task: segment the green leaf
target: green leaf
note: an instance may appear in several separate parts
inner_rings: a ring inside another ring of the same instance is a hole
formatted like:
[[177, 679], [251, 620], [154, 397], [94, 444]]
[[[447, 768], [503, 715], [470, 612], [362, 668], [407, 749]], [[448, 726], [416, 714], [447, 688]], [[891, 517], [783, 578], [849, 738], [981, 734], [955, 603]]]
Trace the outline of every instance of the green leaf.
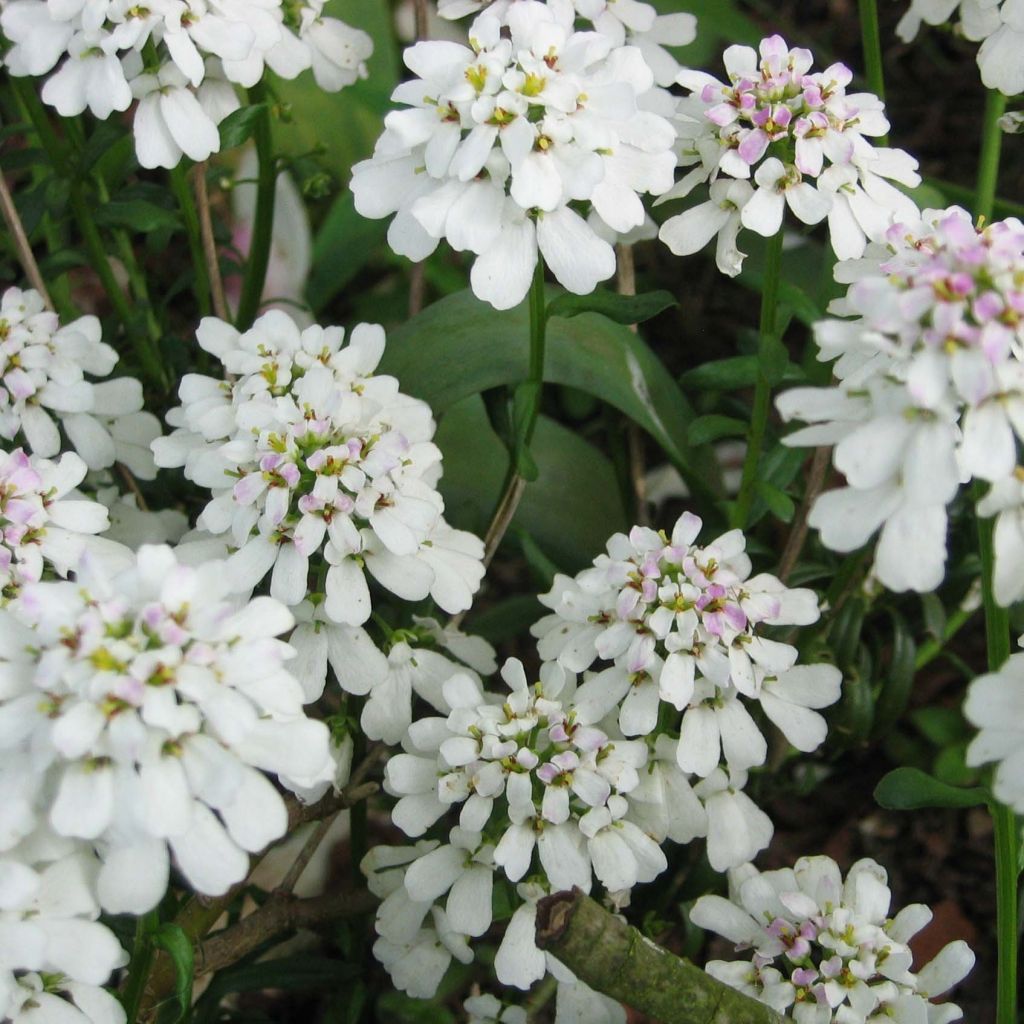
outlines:
[[708, 391], [725, 391], [738, 390], [754, 386], [758, 376], [758, 358], [754, 356], [736, 356], [705, 363], [683, 374], [679, 380], [680, 386], [689, 391], [701, 392]]
[[708, 444], [726, 437], [742, 436], [746, 435], [749, 429], [749, 425], [746, 421], [727, 416], [715, 414], [709, 414], [695, 419], [690, 423], [687, 433], [687, 441], [692, 447]]
[[634, 296], [623, 295], [604, 289], [599, 289], [587, 295], [564, 293], [551, 300], [547, 307], [547, 315], [549, 319], [553, 317], [572, 318], [582, 313], [591, 312], [602, 315], [620, 324], [627, 325], [643, 323], [669, 308], [676, 306], [677, 302], [673, 295], [666, 291], [656, 291]]
[[961, 714], [957, 709], [945, 707], [929, 707], [915, 710], [910, 717], [915, 727], [924, 737], [937, 747], [945, 747], [962, 739], [968, 734], [968, 728]]
[[378, 247], [384, 243], [387, 231], [387, 222], [383, 220], [369, 220], [356, 213], [352, 193], [346, 190], [335, 200], [315, 237], [312, 270], [306, 289], [306, 298], [313, 312], [319, 312], [362, 270]]
[[258, 120], [264, 115], [268, 108], [267, 103], [257, 103], [249, 106], [244, 106], [228, 115], [220, 124], [219, 128], [221, 144], [220, 149], [224, 151], [240, 146], [247, 142], [254, 134]]
[[792, 521], [796, 511], [794, 502], [785, 492], [764, 480], [759, 480], [756, 484], [756, 492], [765, 502], [769, 510], [775, 517], [783, 522], [788, 523]]
[[[470, 395], [520, 382], [528, 378], [529, 330], [526, 305], [507, 311], [496, 311], [466, 291], [444, 298], [391, 333], [380, 370], [397, 376], [406, 392], [427, 401], [438, 414]], [[582, 314], [569, 320], [558, 318], [548, 324], [545, 381], [581, 389], [615, 407], [647, 430], [694, 487], [707, 494], [707, 484], [693, 468], [686, 440], [687, 427], [693, 415], [689, 403], [657, 357], [633, 331], [594, 314]]]
[[775, 338], [769, 338], [762, 349], [760, 358], [761, 362], [761, 367], [769, 384], [773, 387], [777, 386], [784, 378], [789, 362], [789, 354], [782, 342]]
[[191, 1005], [194, 973], [194, 949], [189, 937], [179, 925], [172, 923], [165, 923], [152, 933], [151, 940], [154, 946], [168, 953], [173, 963], [175, 971], [175, 992], [177, 1003], [177, 1013], [170, 1019], [169, 1024], [177, 1024], [189, 1011]]
[[113, 200], [98, 207], [94, 212], [94, 217], [97, 224], [104, 227], [125, 228], [140, 233], [146, 233], [162, 229], [176, 230], [181, 227], [180, 215], [176, 212], [143, 199], [128, 199], [124, 200]]
[[[538, 421], [533, 447], [538, 473], [536, 482], [528, 484], [510, 530], [514, 536], [520, 529], [561, 571], [575, 571], [590, 562], [604, 547], [608, 536], [628, 526], [611, 461], [576, 433], [543, 416]], [[450, 408], [441, 419], [435, 440], [444, 455], [444, 475], [440, 483], [447, 518], [456, 526], [483, 535], [500, 494], [508, 463], [507, 453], [488, 422], [481, 397], [474, 395]]]
[[915, 768], [903, 767], [889, 772], [879, 783], [874, 792], [876, 802], [884, 808], [894, 810], [913, 810], [932, 807], [945, 808], [964, 808], [982, 805], [988, 802], [988, 795], [985, 790], [977, 787], [966, 789], [950, 786]]
[[390, 991], [381, 995], [376, 1004], [377, 1020], [392, 1022], [392, 1024], [455, 1024], [455, 1017], [450, 1011], [430, 1001], [414, 998], [397, 991]]
[[889, 615], [891, 623], [891, 651], [888, 667], [876, 705], [876, 713], [873, 734], [876, 739], [885, 735], [903, 715], [909, 702], [915, 673], [916, 645], [911, 631], [903, 615], [895, 610], [890, 610]]

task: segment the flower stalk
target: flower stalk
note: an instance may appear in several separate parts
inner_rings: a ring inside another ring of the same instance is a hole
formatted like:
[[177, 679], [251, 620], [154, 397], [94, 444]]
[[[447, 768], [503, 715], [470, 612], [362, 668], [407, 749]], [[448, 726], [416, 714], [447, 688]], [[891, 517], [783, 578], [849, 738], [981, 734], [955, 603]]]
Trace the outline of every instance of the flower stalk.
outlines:
[[998, 183], [1000, 159], [1003, 134], [998, 122], [1005, 112], [1008, 98], [997, 90], [987, 90], [978, 169], [974, 212], [977, 219], [992, 220]]
[[257, 196], [252, 238], [236, 320], [237, 329], [244, 331], [250, 327], [257, 316], [265, 284], [270, 255], [276, 193], [277, 167], [273, 145], [269, 97], [261, 84], [249, 90], [250, 104], [264, 104], [255, 123], [254, 140], [258, 159]]
[[859, 0], [859, 9], [865, 70], [870, 91], [884, 101], [885, 97], [884, 76], [879, 22], [877, 0]]
[[771, 386], [768, 370], [772, 349], [777, 341], [777, 312], [781, 275], [783, 233], [781, 229], [768, 240], [762, 289], [760, 320], [759, 369], [747, 448], [738, 496], [733, 509], [732, 524], [734, 528], [744, 529], [749, 522], [770, 410]]
[[206, 253], [203, 243], [201, 224], [193, 193], [188, 180], [188, 172], [183, 164], [179, 163], [170, 173], [172, 189], [178, 202], [186, 232], [193, 269], [193, 277], [200, 317], [208, 317], [212, 310], [210, 275]]

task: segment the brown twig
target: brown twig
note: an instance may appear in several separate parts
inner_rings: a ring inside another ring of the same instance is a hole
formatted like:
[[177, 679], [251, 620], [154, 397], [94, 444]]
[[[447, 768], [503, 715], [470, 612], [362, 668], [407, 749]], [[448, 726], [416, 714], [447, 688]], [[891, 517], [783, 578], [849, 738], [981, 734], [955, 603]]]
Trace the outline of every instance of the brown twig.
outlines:
[[149, 511], [148, 505], [144, 496], [134, 475], [131, 471], [125, 464], [118, 462], [116, 467], [130, 493], [135, 497], [137, 506], [139, 510], [145, 512]]
[[54, 306], [36, 260], [4, 174], [0, 171], [0, 211], [13, 239], [21, 266], [31, 287], [39, 293], [47, 309], [53, 312]]
[[193, 170], [194, 182], [203, 248], [210, 278], [211, 298], [215, 315], [221, 320], [230, 321], [230, 313], [226, 298], [214, 233], [207, 179], [207, 162], [201, 162]]
[[288, 823], [288, 832], [291, 833], [296, 827], [311, 821], [319, 821], [342, 810], [347, 809], [377, 793], [380, 787], [377, 782], [367, 782], [360, 785], [346, 787], [341, 793], [330, 794], [314, 804], [304, 805], [293, 798], [286, 800], [289, 814]]
[[428, 0], [414, 0], [415, 34], [417, 40], [426, 40], [429, 35], [429, 11]]
[[663, 949], [577, 889], [572, 892], [562, 892], [543, 898], [537, 906], [536, 937], [538, 947], [551, 953], [591, 988], [630, 1005], [646, 1017], [667, 1024], [784, 1024], [784, 1018], [767, 1006], [716, 980], [696, 966]]
[[302, 848], [277, 888], [278, 892], [291, 894], [318, 849], [337, 819], [340, 810], [318, 822], [304, 843]]
[[830, 451], [829, 447], [817, 447], [812, 458], [804, 497], [790, 532], [779, 564], [778, 577], [784, 583], [788, 580], [803, 550], [809, 532], [808, 519], [812, 506], [823, 488], [828, 467]]
[[356, 916], [372, 911], [377, 905], [377, 898], [367, 891], [338, 891], [307, 899], [298, 899], [290, 894], [281, 892], [275, 893], [257, 910], [234, 925], [211, 937], [201, 944], [196, 954], [196, 974], [200, 975], [214, 972], [230, 966], [265, 944], [290, 932], [305, 928], [315, 928], [333, 921]]

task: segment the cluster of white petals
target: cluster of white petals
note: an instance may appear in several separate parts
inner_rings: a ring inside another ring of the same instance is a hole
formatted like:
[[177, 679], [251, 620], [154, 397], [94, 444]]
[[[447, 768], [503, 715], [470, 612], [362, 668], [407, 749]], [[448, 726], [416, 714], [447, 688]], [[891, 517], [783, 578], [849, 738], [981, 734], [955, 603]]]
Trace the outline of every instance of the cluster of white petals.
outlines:
[[0, 853], [0, 1020], [14, 1024], [30, 1024], [35, 1021], [75, 1024], [124, 1024], [125, 1014], [119, 1000], [101, 987], [129, 959], [113, 934], [97, 920], [101, 911], [93, 893], [98, 864], [88, 850], [41, 829], [12, 850]]
[[801, 1024], [881, 1024], [892, 1021], [915, 1021], [942, 1024], [961, 1019], [963, 1013], [954, 1003], [930, 1003], [960, 982], [974, 965], [974, 955], [964, 941], [951, 942], [917, 973], [911, 971], [913, 957], [907, 942], [933, 918], [926, 905], [909, 905], [890, 918], [891, 895], [885, 869], [868, 858], [855, 863], [844, 878], [837, 864], [827, 856], [802, 857], [793, 868], [760, 872], [750, 864], [730, 873], [730, 897], [703, 896], [690, 912], [693, 923], [724, 936], [740, 950], [753, 950], [750, 961], [711, 961], [706, 972]]
[[75, 583], [49, 582], [29, 585], [0, 614], [0, 748], [4, 763], [4, 850], [46, 822], [58, 835], [93, 844], [103, 863], [95, 884], [100, 904], [109, 912], [139, 914], [155, 906], [168, 887], [169, 849], [183, 875], [198, 892], [218, 895], [247, 875], [249, 856], [284, 834], [288, 822], [284, 801], [266, 773], [292, 788], [308, 788], [334, 779], [327, 726], [304, 715], [302, 687], [286, 668], [293, 651], [277, 637], [293, 626], [291, 613], [271, 597], [242, 601], [230, 597], [223, 564], [211, 561], [196, 569], [179, 563], [170, 547], [143, 547], [132, 567], [113, 577], [81, 562]]
[[[228, 536], [235, 549], [228, 562], [228, 575], [239, 591], [251, 590], [270, 574], [270, 595], [293, 608], [311, 597], [323, 605], [307, 612], [307, 620], [360, 628], [371, 615], [371, 596], [364, 569], [381, 585], [407, 602], [430, 597], [449, 614], [467, 610], [483, 576], [483, 545], [476, 536], [451, 528], [443, 518], [444, 503], [435, 486], [441, 474], [441, 453], [432, 441], [435, 425], [428, 405], [401, 393], [394, 377], [373, 373], [384, 351], [384, 329], [366, 324], [357, 326], [345, 346], [343, 329], [311, 326], [302, 331], [287, 313], [271, 309], [242, 335], [226, 322], [205, 318], [198, 329], [199, 344], [221, 362], [230, 380], [190, 374], [183, 379], [179, 394], [183, 403], [167, 419], [178, 429], [152, 446], [159, 466], [184, 466], [186, 477], [213, 493], [197, 524], [211, 534]], [[311, 559], [327, 571], [311, 582]], [[343, 635], [361, 644], [364, 635], [348, 630]]]
[[969, 745], [966, 755], [967, 764], [974, 767], [993, 762], [996, 766], [992, 781], [992, 790], [994, 798], [1024, 814], [1024, 750], [1020, 710], [1024, 703], [1024, 653], [1015, 653], [995, 672], [980, 676], [971, 683], [963, 709], [966, 719], [980, 730]]
[[707, 200], [664, 222], [659, 236], [677, 256], [695, 253], [717, 236], [717, 263], [720, 271], [731, 276], [739, 274], [744, 257], [736, 242], [742, 226], [768, 238], [781, 231], [787, 206], [799, 221], [810, 226], [827, 219], [832, 248], [841, 260], [861, 256], [867, 240], [879, 237], [897, 215], [905, 217], [917, 208], [891, 181], [910, 186], [918, 185], [917, 162], [903, 151], [875, 146], [870, 140], [887, 134], [889, 127], [881, 100], [868, 93], [846, 94], [853, 73], [841, 63], [812, 74], [813, 57], [809, 50], [792, 48], [777, 34], [761, 41], [759, 51], [735, 44], [724, 51], [727, 84], [702, 71], [684, 70], [677, 81], [692, 92], [679, 103], [676, 116], [681, 166], [692, 168], [662, 200], [689, 196], [697, 186], [708, 184]]
[[502, 12], [484, 11], [470, 27], [470, 47], [447, 41], [420, 42], [405, 52], [405, 63], [418, 77], [397, 87], [392, 99], [403, 107], [390, 113], [372, 158], [355, 166], [351, 185], [357, 210], [366, 217], [381, 218], [396, 214], [387, 236], [394, 251], [416, 261], [426, 258], [444, 237], [455, 250], [475, 254], [470, 281], [475, 295], [500, 309], [515, 306], [527, 295], [540, 256], [566, 290], [585, 295], [615, 272], [615, 250], [573, 206], [584, 203], [611, 232], [626, 233], [645, 224], [641, 193], [662, 194], [671, 187], [675, 165], [673, 126], [664, 117], [643, 108], [645, 97], [655, 89], [654, 75], [640, 49], [593, 31], [576, 31], [573, 5], [519, 0]]
[[777, 578], [766, 573], [752, 577], [743, 534], [734, 529], [701, 548], [695, 543], [702, 526], [700, 518], [685, 512], [669, 534], [639, 527], [610, 539], [606, 553], [574, 578], [557, 575], [552, 591], [539, 599], [553, 612], [532, 627], [542, 659], [587, 676], [573, 698], [578, 720], [587, 726], [614, 712], [625, 736], [649, 736], [658, 729], [661, 710], [667, 704], [680, 733], [673, 752], [679, 769], [707, 779], [724, 764], [732, 774], [764, 764], [768, 744], [746, 705], [755, 702], [797, 749], [807, 752], [817, 749], [826, 737], [826, 724], [818, 710], [834, 703], [840, 696], [841, 673], [832, 665], [797, 666], [797, 649], [762, 635], [762, 626], [809, 625], [819, 618], [817, 599], [811, 590], [786, 588]]
[[984, 85], [1012, 97], [1024, 91], [1024, 6], [1017, 0], [910, 0], [909, 7], [897, 26], [897, 33], [906, 42], [914, 40], [923, 22], [933, 26], [953, 22], [957, 33], [972, 41], [981, 43], [977, 59]]
[[116, 0], [2, 0], [0, 29], [12, 45], [4, 57], [5, 68], [14, 76], [48, 76], [42, 90], [42, 99], [66, 118], [88, 111], [103, 120], [139, 101], [133, 122], [137, 156], [142, 167], [175, 167], [184, 155], [198, 163], [220, 149], [219, 123], [240, 106], [235, 87], [254, 87], [268, 69], [289, 80], [311, 68], [319, 87], [334, 92], [366, 75], [365, 61], [373, 50], [369, 35], [323, 14], [325, 0], [149, 0], [143, 5]]
[[880, 528], [874, 570], [888, 589], [931, 591], [944, 579], [948, 506], [965, 480], [989, 481], [993, 488], [977, 507], [982, 515], [997, 514], [995, 592], [1004, 605], [1024, 595], [1024, 511], [1017, 458], [1017, 441], [1024, 437], [1024, 225], [1013, 219], [976, 227], [965, 210], [952, 209], [924, 212], [922, 220], [892, 226], [884, 243], [873, 246], [862, 261], [849, 264], [840, 272], [851, 288], [829, 310], [847, 318], [822, 321], [814, 329], [822, 360], [833, 360], [838, 385], [827, 388], [797, 388], [776, 400], [783, 417], [814, 424], [786, 438], [791, 445], [834, 445], [833, 461], [848, 485], [819, 496], [810, 517], [826, 546], [842, 552], [858, 549]]
[[[573, 8], [577, 17], [591, 24], [595, 30], [609, 37], [616, 46], [627, 43], [640, 49], [646, 61], [654, 73], [657, 84], [663, 88], [672, 85], [681, 67], [668, 48], [686, 46], [696, 39], [697, 19], [690, 13], [659, 14], [654, 6], [641, 0], [549, 0], [552, 7]], [[523, 0], [438, 0], [438, 12], [442, 18], [456, 19], [485, 10], [504, 20], [509, 9]]]
[[138, 380], [126, 377], [95, 382], [88, 377], [107, 378], [119, 361], [115, 350], [101, 340], [100, 321], [88, 315], [62, 327], [56, 314], [47, 310], [39, 292], [11, 287], [0, 300], [0, 436], [8, 441], [18, 440], [36, 455], [51, 459], [63, 449], [61, 431], [91, 470], [104, 469], [117, 461], [125, 464], [139, 479], [152, 479], [156, 473], [147, 445], [160, 433], [158, 420], [143, 410], [143, 391]]
[[74, 489], [86, 477], [87, 467], [76, 455], [67, 452], [56, 462], [29, 456], [20, 448], [10, 453], [0, 450], [0, 604], [17, 597], [24, 584], [42, 581], [47, 564], [65, 578], [90, 547], [98, 557], [117, 552], [119, 547], [106, 540], [96, 540], [94, 535], [104, 532], [109, 524], [107, 509], [101, 504], [75, 494]]

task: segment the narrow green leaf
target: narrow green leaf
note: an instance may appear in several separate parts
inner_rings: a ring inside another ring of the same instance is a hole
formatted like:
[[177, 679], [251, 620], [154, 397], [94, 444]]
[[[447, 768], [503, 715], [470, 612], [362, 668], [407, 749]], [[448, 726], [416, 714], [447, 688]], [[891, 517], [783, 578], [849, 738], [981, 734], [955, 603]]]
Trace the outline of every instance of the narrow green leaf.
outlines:
[[128, 199], [126, 200], [113, 200], [96, 208], [94, 215], [97, 224], [106, 227], [124, 228], [140, 233], [147, 233], [162, 229], [177, 230], [181, 225], [180, 217], [177, 212], [142, 199]]
[[687, 433], [687, 440], [690, 445], [695, 447], [713, 442], [726, 437], [745, 436], [749, 428], [749, 424], [743, 420], [723, 415], [711, 414], [696, 418], [690, 423]]
[[252, 138], [258, 121], [267, 109], [267, 103], [257, 103], [250, 106], [244, 106], [230, 114], [220, 123], [219, 128], [222, 152], [242, 145]]
[[168, 953], [174, 965], [175, 971], [175, 992], [177, 1003], [177, 1013], [167, 1024], [176, 1024], [185, 1017], [191, 1007], [194, 972], [194, 949], [187, 935], [179, 925], [172, 923], [164, 923], [152, 935], [151, 940], [154, 946]]
[[888, 670], [885, 675], [876, 705], [876, 715], [873, 735], [877, 739], [886, 734], [902, 716], [908, 705], [914, 680], [917, 649], [912, 633], [903, 615], [893, 609], [889, 614], [892, 629], [891, 636], [891, 651]]
[[982, 805], [988, 802], [988, 795], [985, 790], [978, 787], [964, 789], [945, 784], [917, 768], [903, 767], [889, 772], [879, 783], [874, 792], [876, 802], [885, 809], [900, 810], [913, 810], [932, 807], [945, 808], [964, 808]]
[[737, 390], [754, 386], [758, 375], [758, 360], [756, 356], [737, 356], [705, 363], [683, 374], [678, 381], [684, 390], [696, 392]]
[[756, 485], [756, 492], [766, 504], [770, 512], [778, 519], [786, 523], [791, 522], [795, 514], [795, 505], [792, 499], [785, 492], [764, 480], [759, 480]]
[[642, 323], [677, 304], [673, 295], [666, 291], [656, 291], [633, 296], [623, 295], [604, 289], [599, 289], [587, 295], [564, 293], [551, 300], [547, 307], [547, 317], [571, 318], [583, 313], [597, 313], [619, 324], [629, 325]]

